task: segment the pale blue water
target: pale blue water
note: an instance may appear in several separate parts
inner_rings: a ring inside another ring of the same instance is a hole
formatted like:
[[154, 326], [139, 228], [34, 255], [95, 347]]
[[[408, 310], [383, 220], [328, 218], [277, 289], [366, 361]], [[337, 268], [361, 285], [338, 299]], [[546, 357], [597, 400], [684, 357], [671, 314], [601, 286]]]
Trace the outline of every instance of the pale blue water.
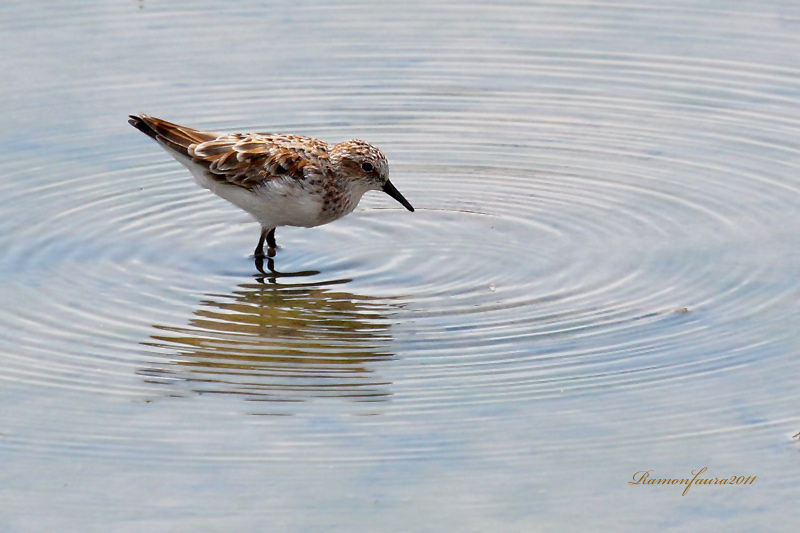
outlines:
[[[668, 2], [548, 4], [347, 3], [128, 2], [30, 2], [0, 7], [0, 64], [3, 68], [0, 189], [0, 531], [536, 531], [541, 530], [792, 531], [797, 520], [798, 348], [800, 235], [800, 7], [791, 2]], [[258, 277], [250, 256], [259, 228], [243, 214], [194, 184], [187, 171], [125, 121], [138, 111], [204, 129], [302, 133], [333, 141], [363, 137], [388, 154], [393, 181], [418, 211], [410, 214], [385, 195], [368, 194], [355, 214], [322, 228], [281, 230], [275, 268], [287, 276]], [[678, 486], [629, 486], [635, 471], [652, 470], [655, 478], [683, 478], [704, 466], [711, 477], [758, 476], [751, 486]]]

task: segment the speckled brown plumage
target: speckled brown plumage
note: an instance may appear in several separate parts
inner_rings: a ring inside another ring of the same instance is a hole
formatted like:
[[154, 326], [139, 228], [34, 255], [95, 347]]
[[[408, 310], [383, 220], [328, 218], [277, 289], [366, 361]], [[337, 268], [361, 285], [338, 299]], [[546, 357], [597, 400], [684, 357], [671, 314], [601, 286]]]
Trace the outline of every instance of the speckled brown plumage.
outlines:
[[248, 212], [262, 224], [262, 231], [256, 256], [264, 255], [260, 248], [266, 238], [273, 249], [275, 226], [286, 225], [310, 227], [327, 223], [342, 217], [354, 210], [363, 194], [369, 190], [383, 190], [412, 212], [412, 207], [390, 182], [388, 162], [380, 150], [361, 140], [345, 141], [332, 146], [323, 141], [301, 135], [248, 133], [223, 133], [203, 131], [171, 123], [148, 115], [130, 116], [130, 124], [155, 140], [191, 171], [199, 184]]

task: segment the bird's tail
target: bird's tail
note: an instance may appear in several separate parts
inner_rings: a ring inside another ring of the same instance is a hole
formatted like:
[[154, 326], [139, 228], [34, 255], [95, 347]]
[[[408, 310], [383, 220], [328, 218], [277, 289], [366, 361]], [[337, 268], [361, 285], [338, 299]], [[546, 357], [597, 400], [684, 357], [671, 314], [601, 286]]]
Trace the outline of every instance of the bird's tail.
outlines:
[[193, 144], [201, 143], [215, 139], [221, 135], [219, 133], [202, 131], [182, 126], [160, 119], [143, 114], [137, 115], [130, 115], [128, 122], [137, 129], [155, 140], [166, 147], [184, 155], [188, 155], [188, 147]]
[[128, 121], [130, 125], [131, 125], [143, 133], [154, 139], [156, 138], [158, 134], [152, 126], [146, 120], [146, 118], [151, 118], [144, 115], [130, 115]]

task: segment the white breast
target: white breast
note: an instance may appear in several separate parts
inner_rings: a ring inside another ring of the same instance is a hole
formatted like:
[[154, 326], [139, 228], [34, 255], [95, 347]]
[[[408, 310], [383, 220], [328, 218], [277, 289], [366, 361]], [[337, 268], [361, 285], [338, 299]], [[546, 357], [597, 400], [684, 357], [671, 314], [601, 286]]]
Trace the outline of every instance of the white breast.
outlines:
[[323, 205], [321, 195], [313, 193], [299, 182], [291, 178], [276, 178], [253, 190], [249, 190], [209, 178], [204, 169], [197, 168], [192, 172], [197, 182], [217, 195], [249, 213], [263, 226], [268, 228], [286, 225], [292, 226], [311, 227], [324, 223], [320, 218]]

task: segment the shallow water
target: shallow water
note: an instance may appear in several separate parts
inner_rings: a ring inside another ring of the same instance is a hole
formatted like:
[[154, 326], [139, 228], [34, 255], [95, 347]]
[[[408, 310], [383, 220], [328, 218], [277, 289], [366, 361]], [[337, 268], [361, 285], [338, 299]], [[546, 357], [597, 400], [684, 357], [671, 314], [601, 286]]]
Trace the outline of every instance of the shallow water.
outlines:
[[[221, 530], [532, 531], [576, 526], [623, 530], [645, 525], [669, 531], [792, 529], [796, 519], [797, 404], [800, 186], [800, 9], [790, 2], [755, 2], [733, 9], [728, 2], [538, 5], [317, 3], [263, 5], [245, 0], [220, 11], [218, 4], [140, 2], [29, 3], [4, 7], [0, 27], [4, 71], [0, 211], [0, 406], [0, 521], [8, 530], [153, 531]], [[138, 111], [203, 129], [302, 133], [333, 141], [360, 137], [380, 147], [390, 159], [393, 182], [418, 210], [411, 214], [385, 195], [369, 193], [355, 213], [326, 227], [279, 229], [275, 275], [258, 275], [250, 256], [259, 228], [235, 208], [196, 186], [187, 171], [125, 121]], [[653, 470], [653, 477], [685, 477], [705, 466], [712, 477], [758, 476], [751, 486], [673, 487], [628, 485], [636, 471]]]

